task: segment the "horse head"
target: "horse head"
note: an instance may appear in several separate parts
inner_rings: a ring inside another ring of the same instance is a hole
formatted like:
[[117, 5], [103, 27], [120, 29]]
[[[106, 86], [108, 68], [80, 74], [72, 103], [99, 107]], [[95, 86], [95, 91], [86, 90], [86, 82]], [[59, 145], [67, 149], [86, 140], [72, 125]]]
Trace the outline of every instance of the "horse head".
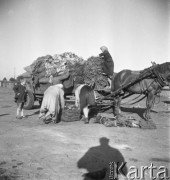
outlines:
[[161, 64], [156, 67], [156, 70], [163, 79], [166, 85], [168, 85], [170, 88], [170, 62], [166, 62], [166, 63]]
[[167, 66], [168, 72], [167, 73], [167, 77], [166, 77], [168, 82], [170, 83], [170, 62], [167, 62]]

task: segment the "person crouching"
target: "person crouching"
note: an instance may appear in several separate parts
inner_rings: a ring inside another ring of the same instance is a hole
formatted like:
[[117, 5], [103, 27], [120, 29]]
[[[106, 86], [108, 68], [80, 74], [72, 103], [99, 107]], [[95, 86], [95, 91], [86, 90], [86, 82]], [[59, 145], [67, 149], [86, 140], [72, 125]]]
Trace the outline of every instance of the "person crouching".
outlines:
[[60, 122], [61, 118], [62, 110], [63, 110], [65, 105], [64, 96], [63, 86], [62, 84], [58, 84], [56, 85], [50, 86], [44, 93], [44, 95], [40, 110], [39, 118], [46, 124], [52, 122], [56, 123]]

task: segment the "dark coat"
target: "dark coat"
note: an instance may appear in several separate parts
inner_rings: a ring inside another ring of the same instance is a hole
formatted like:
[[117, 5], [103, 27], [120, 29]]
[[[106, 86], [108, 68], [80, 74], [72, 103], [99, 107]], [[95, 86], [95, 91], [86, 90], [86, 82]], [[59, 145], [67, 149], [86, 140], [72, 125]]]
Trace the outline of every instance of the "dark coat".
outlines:
[[63, 80], [63, 85], [65, 89], [66, 87], [66, 89], [71, 87], [74, 86], [74, 79], [72, 75], [69, 75], [68, 78]]
[[19, 83], [15, 85], [13, 89], [15, 93], [15, 99], [17, 103], [19, 103], [26, 102], [27, 92], [26, 91], [26, 87]]
[[114, 70], [114, 63], [112, 58], [109, 52], [105, 50], [103, 53], [102, 53], [98, 55], [104, 59], [104, 62], [102, 66], [103, 72], [108, 75], [111, 75], [112, 77]]

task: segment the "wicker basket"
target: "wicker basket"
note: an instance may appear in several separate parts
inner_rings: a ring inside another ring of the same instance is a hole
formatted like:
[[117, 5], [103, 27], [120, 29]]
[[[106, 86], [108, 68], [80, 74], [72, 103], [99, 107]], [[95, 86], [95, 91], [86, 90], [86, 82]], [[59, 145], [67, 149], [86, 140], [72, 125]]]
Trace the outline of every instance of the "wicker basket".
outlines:
[[80, 119], [80, 110], [78, 108], [74, 107], [70, 108], [65, 108], [62, 113], [61, 120], [61, 121], [68, 122], [79, 121]]

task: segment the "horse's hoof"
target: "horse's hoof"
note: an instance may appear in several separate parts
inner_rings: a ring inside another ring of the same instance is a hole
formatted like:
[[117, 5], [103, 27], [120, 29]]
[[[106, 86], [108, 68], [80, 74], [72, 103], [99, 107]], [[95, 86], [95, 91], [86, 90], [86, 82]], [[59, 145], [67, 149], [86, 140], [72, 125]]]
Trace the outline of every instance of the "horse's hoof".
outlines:
[[85, 118], [85, 119], [84, 123], [87, 124], [89, 123], [88, 118]]
[[151, 120], [151, 116], [146, 114], [143, 116], [146, 121], [147, 121]]
[[151, 117], [145, 117], [146, 122], [147, 121], [151, 120]]

